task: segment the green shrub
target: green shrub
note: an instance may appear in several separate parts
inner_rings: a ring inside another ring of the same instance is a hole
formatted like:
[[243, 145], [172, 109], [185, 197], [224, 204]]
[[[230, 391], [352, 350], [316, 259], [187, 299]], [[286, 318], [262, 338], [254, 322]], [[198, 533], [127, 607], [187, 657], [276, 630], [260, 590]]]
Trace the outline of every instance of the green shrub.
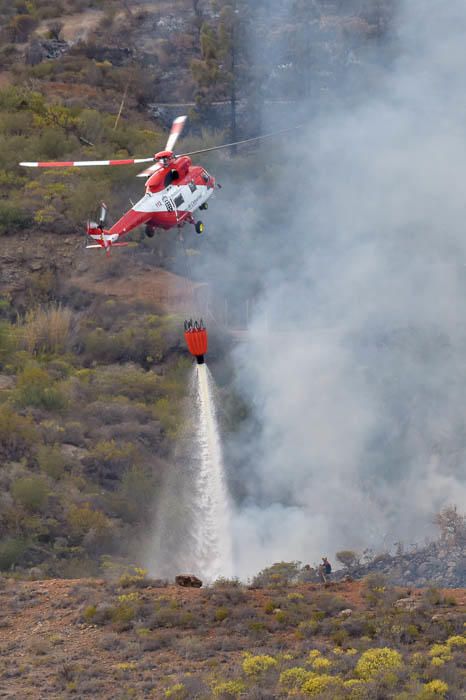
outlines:
[[95, 510], [88, 504], [81, 506], [72, 506], [69, 511], [67, 518], [72, 536], [78, 539], [85, 537], [89, 532], [93, 531], [98, 537], [106, 534], [110, 526], [109, 520], [101, 511]]
[[252, 586], [260, 588], [265, 587], [280, 587], [289, 585], [298, 579], [300, 572], [300, 562], [279, 562], [263, 570], [252, 579]]
[[17, 387], [15, 391], [16, 402], [21, 406], [29, 406], [51, 410], [60, 410], [66, 407], [67, 403], [67, 399], [63, 393], [58, 387], [51, 385], [50, 377], [46, 371], [35, 365], [27, 365], [19, 375]]
[[18, 230], [26, 227], [32, 223], [32, 218], [29, 212], [25, 211], [23, 207], [15, 205], [9, 202], [0, 200], [0, 235]]
[[153, 473], [139, 466], [133, 466], [124, 473], [118, 490], [110, 499], [111, 504], [116, 514], [128, 523], [144, 522], [150, 516], [155, 495], [155, 479]]
[[38, 437], [37, 432], [30, 418], [17, 415], [9, 405], [5, 404], [0, 406], [0, 456], [6, 461], [18, 461], [26, 455], [34, 444], [38, 441]]
[[63, 477], [65, 466], [65, 461], [62, 453], [58, 445], [50, 446], [44, 445], [38, 448], [37, 458], [40, 469], [51, 478], [58, 480]]
[[230, 614], [228, 608], [224, 607], [220, 607], [216, 609], [215, 614], [215, 619], [217, 622], [221, 622], [225, 620], [229, 615]]
[[48, 499], [48, 489], [44, 480], [39, 477], [26, 477], [18, 479], [11, 484], [11, 492], [15, 501], [27, 509], [33, 512], [42, 510]]
[[130, 570], [122, 574], [119, 579], [119, 585], [123, 588], [127, 588], [135, 586], [138, 587], [145, 587], [146, 585], [150, 585], [151, 581], [148, 577], [148, 570], [134, 566], [129, 569]]
[[85, 621], [85, 622], [89, 623], [93, 622], [96, 616], [97, 612], [97, 606], [95, 605], [90, 605], [84, 610], [83, 617]]
[[355, 552], [351, 550], [343, 550], [336, 553], [336, 559], [341, 563], [347, 568], [349, 569], [355, 566], [359, 563], [359, 555]]
[[[0, 367], [8, 362], [10, 356], [14, 350], [15, 346], [15, 339], [13, 327], [8, 323], [4, 322], [0, 322]], [[4, 300], [0, 300], [0, 314], [2, 310], [1, 307], [1, 302]]]
[[27, 544], [25, 540], [20, 538], [11, 538], [0, 541], [0, 570], [5, 571], [11, 569], [11, 567], [19, 563], [27, 547]]
[[117, 623], [123, 623], [123, 624], [131, 622], [136, 616], [138, 607], [134, 604], [130, 602], [123, 602], [113, 608], [110, 613], [112, 622]]

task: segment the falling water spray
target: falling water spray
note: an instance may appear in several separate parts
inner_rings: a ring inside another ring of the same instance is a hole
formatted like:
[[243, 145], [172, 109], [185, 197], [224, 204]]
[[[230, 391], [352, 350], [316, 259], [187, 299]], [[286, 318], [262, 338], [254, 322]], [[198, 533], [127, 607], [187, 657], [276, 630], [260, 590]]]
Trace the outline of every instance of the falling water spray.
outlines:
[[232, 575], [232, 567], [231, 508], [227, 485], [215, 404], [215, 386], [207, 365], [198, 363], [193, 369], [193, 390], [195, 395], [196, 427], [195, 444], [198, 466], [194, 484], [192, 508], [194, 520], [192, 533], [194, 538], [195, 560], [200, 571], [206, 580], [212, 581], [220, 577], [228, 577]]
[[147, 564], [150, 571], [156, 575], [170, 578], [182, 572], [198, 575], [204, 582], [211, 582], [221, 577], [231, 577], [233, 572], [232, 537], [232, 513], [222, 452], [220, 433], [217, 417], [215, 383], [204, 360], [208, 345], [207, 331], [202, 321], [191, 321], [185, 321], [185, 338], [188, 348], [197, 361], [192, 370], [189, 397], [189, 413], [186, 418], [184, 435], [178, 440], [173, 469], [168, 472], [157, 510], [154, 535], [152, 539]]

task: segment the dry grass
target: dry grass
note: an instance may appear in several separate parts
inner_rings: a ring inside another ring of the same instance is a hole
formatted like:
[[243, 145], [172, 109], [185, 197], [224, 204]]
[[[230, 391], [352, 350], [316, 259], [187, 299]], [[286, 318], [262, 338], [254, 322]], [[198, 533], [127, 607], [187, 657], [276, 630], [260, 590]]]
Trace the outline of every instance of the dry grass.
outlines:
[[[347, 622], [358, 620], [360, 624], [351, 639], [339, 643], [332, 638], [341, 626], [334, 600], [320, 585], [297, 584], [279, 591], [274, 587], [254, 590], [232, 583], [207, 589], [153, 588], [140, 589], [137, 585], [127, 588], [97, 580], [68, 581], [60, 580], [26, 582], [6, 579], [1, 596], [3, 616], [15, 623], [2, 628], [0, 646], [3, 655], [2, 688], [11, 697], [48, 697], [151, 698], [268, 698], [305, 697], [293, 683], [312, 675], [335, 684], [319, 698], [424, 698], [426, 682], [437, 679], [448, 684], [448, 700], [462, 697], [463, 669], [462, 638], [466, 599], [464, 591], [452, 591], [458, 604], [453, 608], [441, 605], [427, 606], [407, 614], [393, 607], [372, 609], [364, 599], [362, 582], [334, 584], [333, 591], [353, 613]], [[361, 681], [355, 668], [367, 650], [387, 647], [403, 657], [403, 665], [394, 674]], [[315, 630], [311, 637], [303, 639], [299, 623], [313, 619], [317, 612], [329, 629]], [[431, 663], [437, 649], [447, 660], [441, 665]], [[216, 615], [222, 599], [229, 615]], [[422, 591], [413, 591], [413, 600], [422, 601]], [[131, 609], [131, 620], [116, 619]], [[351, 683], [355, 683], [363, 695], [352, 692]], [[280, 620], [280, 612], [287, 613], [287, 619]], [[263, 634], [255, 633], [260, 624]]]
[[60, 304], [54, 304], [45, 308], [41, 307], [28, 311], [21, 325], [20, 341], [23, 348], [32, 354], [51, 353], [55, 354], [68, 350], [71, 344], [74, 322], [73, 312]]

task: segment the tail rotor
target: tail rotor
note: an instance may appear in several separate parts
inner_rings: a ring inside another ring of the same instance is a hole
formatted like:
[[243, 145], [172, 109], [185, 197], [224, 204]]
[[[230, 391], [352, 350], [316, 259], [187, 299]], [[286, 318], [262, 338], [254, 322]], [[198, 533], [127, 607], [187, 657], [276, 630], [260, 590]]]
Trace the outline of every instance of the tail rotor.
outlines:
[[100, 207], [100, 211], [98, 227], [103, 231], [105, 227], [106, 222], [108, 213], [108, 209], [107, 205], [103, 202], [102, 202]]

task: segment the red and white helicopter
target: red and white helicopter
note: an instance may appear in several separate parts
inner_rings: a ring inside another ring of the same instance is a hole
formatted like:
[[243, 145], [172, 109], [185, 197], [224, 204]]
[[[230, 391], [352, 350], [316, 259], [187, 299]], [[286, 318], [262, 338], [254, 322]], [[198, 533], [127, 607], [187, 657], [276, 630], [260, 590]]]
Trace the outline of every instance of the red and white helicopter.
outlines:
[[99, 222], [88, 222], [87, 233], [94, 242], [86, 248], [104, 248], [108, 256], [111, 246], [124, 246], [129, 244], [118, 240], [123, 236], [140, 225], [144, 225], [147, 237], [153, 237], [156, 229], [168, 230], [175, 227], [181, 227], [187, 223], [194, 225], [197, 233], [202, 234], [205, 225], [194, 217], [196, 210], [206, 210], [208, 206], [207, 202], [214, 192], [216, 184], [215, 179], [201, 166], [193, 164], [190, 156], [248, 143], [289, 131], [290, 129], [232, 143], [200, 150], [175, 156], [174, 147], [183, 130], [187, 117], [181, 116], [174, 120], [165, 149], [151, 157], [119, 160], [47, 162], [20, 162], [21, 166], [33, 168], [59, 168], [126, 165], [149, 163], [154, 163], [137, 176], [147, 178], [145, 185], [145, 195], [110, 228], [106, 230], [107, 207], [102, 204]]

